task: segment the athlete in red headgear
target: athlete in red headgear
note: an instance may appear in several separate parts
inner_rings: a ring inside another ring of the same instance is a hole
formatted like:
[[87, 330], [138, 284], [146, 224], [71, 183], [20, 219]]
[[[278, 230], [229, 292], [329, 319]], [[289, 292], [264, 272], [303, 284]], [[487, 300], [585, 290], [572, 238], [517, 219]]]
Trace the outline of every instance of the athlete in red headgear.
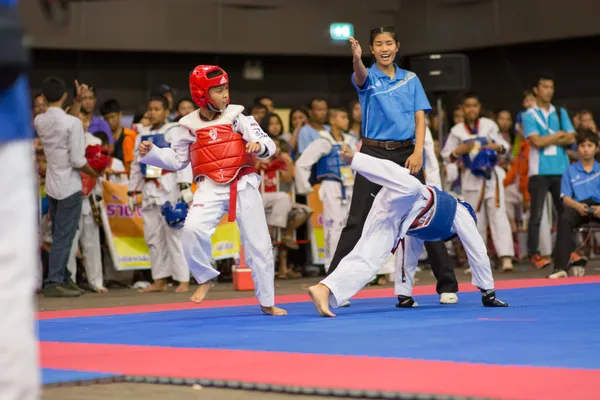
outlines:
[[211, 266], [212, 256], [211, 237], [223, 215], [228, 213], [230, 221], [237, 220], [248, 264], [252, 270], [256, 293], [263, 312], [270, 315], [287, 315], [286, 311], [274, 306], [274, 264], [272, 248], [259, 187], [261, 178], [255, 173], [253, 156], [262, 159], [270, 157], [275, 152], [275, 144], [262, 130], [253, 118], [241, 115], [244, 107], [237, 105], [229, 105], [229, 82], [227, 73], [218, 66], [200, 65], [193, 70], [189, 79], [191, 96], [200, 109], [185, 116], [179, 121], [180, 127], [172, 130], [171, 148], [159, 148], [148, 142], [141, 142], [139, 149], [142, 162], [169, 170], [180, 170], [191, 164], [197, 187], [192, 205], [184, 225], [181, 238], [184, 253], [192, 273], [200, 285], [192, 297], [192, 301], [199, 303], [205, 298], [211, 286], [210, 281], [220, 274]]

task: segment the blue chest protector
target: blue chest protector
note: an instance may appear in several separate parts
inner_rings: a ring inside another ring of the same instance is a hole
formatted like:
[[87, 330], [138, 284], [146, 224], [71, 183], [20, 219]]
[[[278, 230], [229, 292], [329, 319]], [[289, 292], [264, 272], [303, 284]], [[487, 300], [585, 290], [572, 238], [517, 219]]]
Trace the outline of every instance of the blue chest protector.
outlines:
[[407, 235], [426, 241], [436, 241], [445, 240], [449, 238], [453, 235], [451, 231], [456, 212], [457, 200], [449, 194], [434, 187], [430, 187], [433, 191], [433, 203], [431, 207], [434, 208], [432, 217], [427, 225], [409, 229]]
[[[145, 135], [141, 136], [141, 141], [148, 141], [152, 143], [159, 148], [169, 148], [171, 144], [167, 142], [165, 138], [165, 134], [153, 134]], [[140, 167], [142, 175], [146, 177], [146, 172], [147, 166], [145, 163], [140, 162]]]
[[457, 236], [452, 230], [458, 204], [459, 203], [466, 208], [476, 224], [477, 222], [476, 214], [471, 205], [465, 202], [457, 200], [449, 194], [434, 187], [429, 187], [433, 190], [434, 196], [434, 213], [428, 225], [415, 228], [408, 230], [407, 235], [418, 238], [424, 241], [447, 241], [452, 239]]
[[343, 184], [341, 167], [349, 167], [350, 165], [341, 160], [340, 155], [342, 144], [337, 143], [332, 145], [332, 149], [328, 154], [320, 158], [316, 165], [316, 167], [313, 171], [316, 176], [316, 182], [320, 183], [325, 180], [335, 181], [340, 183], [342, 192], [342, 199], [346, 199], [346, 190]]
[[476, 176], [482, 177], [487, 180], [491, 178], [492, 173], [497, 162], [497, 152], [493, 150], [481, 147], [488, 145], [490, 143], [486, 137], [479, 137], [467, 140], [463, 143], [468, 143], [473, 141], [477, 142], [474, 146], [481, 148], [478, 152], [477, 149], [475, 156], [470, 153], [464, 154], [462, 158], [463, 165], [470, 170]]
[[341, 144], [333, 144], [331, 151], [317, 162], [316, 175], [317, 181], [320, 182], [324, 180], [332, 180], [342, 182], [341, 167], [350, 165], [343, 162], [340, 158]]

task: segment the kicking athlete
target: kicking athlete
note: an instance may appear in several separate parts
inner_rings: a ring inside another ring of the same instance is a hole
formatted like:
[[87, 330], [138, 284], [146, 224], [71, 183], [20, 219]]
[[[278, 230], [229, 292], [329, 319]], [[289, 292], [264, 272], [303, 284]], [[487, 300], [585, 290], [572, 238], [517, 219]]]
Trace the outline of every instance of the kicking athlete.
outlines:
[[419, 256], [425, 241], [449, 240], [457, 235], [462, 242], [472, 270], [472, 283], [481, 290], [484, 307], [505, 307], [509, 305], [496, 298], [493, 278], [485, 244], [477, 230], [473, 209], [467, 203], [459, 202], [449, 194], [438, 189], [424, 185], [406, 169], [390, 161], [375, 158], [361, 153], [356, 154], [345, 144], [340, 155], [345, 162], [351, 164], [351, 168], [369, 180], [383, 187], [377, 195], [367, 218], [360, 240], [348, 256], [343, 259], [337, 269], [318, 284], [309, 288], [309, 292], [318, 311], [322, 316], [334, 317], [329, 305], [336, 308], [357, 293], [374, 277], [382, 264], [394, 248], [401, 247], [402, 271], [406, 285], [401, 286], [398, 293], [399, 307], [411, 307], [416, 305], [410, 293]]

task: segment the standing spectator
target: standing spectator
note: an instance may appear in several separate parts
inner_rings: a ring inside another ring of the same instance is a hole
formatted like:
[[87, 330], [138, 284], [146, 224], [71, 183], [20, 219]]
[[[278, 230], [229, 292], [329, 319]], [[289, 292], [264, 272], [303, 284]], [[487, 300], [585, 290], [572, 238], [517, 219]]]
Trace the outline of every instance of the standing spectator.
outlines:
[[[598, 135], [594, 132], [587, 130], [579, 133], [577, 140], [581, 161], [570, 165], [562, 177], [561, 182], [561, 195], [565, 208], [559, 220], [555, 253], [554, 258], [554, 272], [548, 277], [553, 278], [568, 277], [567, 271], [571, 266], [569, 260], [573, 251], [573, 230], [592, 219], [600, 223], [600, 164], [594, 158], [598, 145], [599, 140]], [[583, 270], [579, 270], [576, 275], [583, 276]]]
[[167, 99], [169, 109], [169, 113], [168, 120], [173, 122], [176, 118], [176, 113], [174, 109], [175, 104], [174, 101], [174, 93], [172, 88], [168, 85], [162, 84], [154, 90], [151, 94], [151, 96], [161, 96]]
[[255, 120], [258, 124], [260, 124], [265, 116], [267, 115], [268, 111], [267, 107], [261, 104], [255, 104], [250, 107], [250, 114]]
[[147, 108], [141, 108], [143, 109], [138, 109], [134, 115], [133, 121], [132, 124], [132, 130], [133, 130], [137, 133], [143, 128], [151, 126], [150, 122]]
[[594, 117], [591, 111], [587, 110], [582, 110], [577, 114], [579, 114], [580, 124], [580, 129], [583, 130], [588, 130], [598, 134], [598, 132], [596, 124], [594, 120]]
[[33, 101], [33, 117], [34, 119], [37, 115], [42, 114], [46, 112], [48, 108], [48, 103], [42, 93], [39, 93], [34, 96]]
[[268, 113], [274, 113], [275, 111], [274, 103], [271, 97], [267, 95], [263, 95], [255, 98], [254, 103], [264, 105], [267, 109]]
[[[506, 110], [502, 110], [497, 113], [496, 122], [498, 126], [500, 135], [502, 136], [504, 140], [512, 146], [514, 145], [514, 136], [515, 138], [514, 132], [512, 128], [512, 117], [510, 111]], [[507, 156], [506, 160], [507, 162], [511, 160]]]
[[533, 107], [536, 103], [535, 97], [532, 90], [524, 90], [522, 98], [522, 105], [524, 110], [518, 112], [516, 116], [515, 126], [515, 130], [516, 138], [513, 144], [512, 156], [514, 157], [518, 156], [521, 142], [524, 139], [522, 123], [523, 115], [529, 108]]
[[[424, 183], [422, 167], [426, 126], [425, 115], [431, 108], [418, 77], [412, 72], [401, 69], [393, 62], [400, 48], [394, 27], [383, 27], [370, 31], [370, 48], [376, 61], [368, 70], [363, 64], [361, 46], [354, 38], [350, 38], [352, 50], [354, 73], [351, 79], [358, 94], [362, 109], [371, 111], [363, 118], [362, 141], [361, 152], [379, 158], [388, 160], [407, 168]], [[374, 184], [359, 174], [356, 174], [351, 205], [347, 223], [343, 230], [329, 270], [330, 275], [340, 262], [354, 247], [360, 238], [364, 224], [372, 206], [376, 194], [381, 190], [381, 186]], [[444, 243], [440, 241], [425, 244], [432, 266], [433, 271], [438, 281], [437, 289], [442, 303], [457, 303], [458, 285]], [[412, 306], [405, 296], [399, 296], [399, 307]], [[400, 293], [402, 284], [400, 278], [395, 292]], [[317, 113], [312, 109], [311, 119]]]
[[[69, 111], [70, 115], [77, 117], [81, 116], [84, 129], [85, 132], [92, 132], [103, 131], [107, 136], [112, 150], [114, 142], [110, 127], [104, 119], [93, 114], [95, 110], [97, 102], [96, 94], [96, 88], [90, 85], [90, 86], [84, 84], [80, 85], [78, 81], [75, 82], [76, 87], [72, 106]], [[82, 87], [86, 88], [88, 90], [81, 90]]]
[[[42, 83], [42, 92], [47, 100], [49, 107], [46, 113], [38, 115], [33, 122], [42, 142], [47, 161], [46, 185], [45, 190], [48, 197], [52, 228], [52, 247], [49, 257], [49, 269], [48, 276], [44, 283], [44, 295], [48, 297], [76, 297], [81, 295], [81, 290], [68, 278], [67, 265], [72, 244], [78, 227], [82, 204], [82, 184], [79, 170], [97, 179], [99, 173], [87, 164], [85, 156], [85, 142], [82, 124], [80, 120], [65, 113], [62, 108], [67, 97], [65, 82], [58, 78], [50, 77]], [[79, 86], [77, 96], [86, 96], [86, 90]]]
[[456, 125], [464, 122], [464, 113], [462, 108], [459, 104], [455, 109], [453, 113], [453, 121], [454, 125]]
[[111, 129], [114, 146], [112, 153], [113, 157], [118, 159], [124, 164], [125, 170], [129, 173], [131, 163], [133, 163], [136, 132], [121, 125], [122, 113], [119, 102], [115, 99], [109, 99], [103, 103], [100, 109], [101, 114]]
[[187, 97], [184, 97], [177, 102], [175, 108], [175, 117], [174, 121], [177, 122], [183, 117], [192, 112], [196, 109], [195, 105], [191, 99]]
[[310, 143], [320, 137], [320, 131], [324, 130], [329, 131], [330, 127], [326, 124], [328, 113], [328, 105], [326, 99], [316, 97], [312, 99], [308, 105], [309, 119], [309, 123], [303, 126], [298, 133], [298, 156], [302, 153]]
[[330, 132], [321, 131], [321, 136], [309, 144], [302, 155], [297, 161], [296, 184], [299, 193], [304, 194], [314, 191], [310, 180], [312, 168], [316, 165], [315, 178], [320, 184], [319, 197], [323, 205], [323, 222], [325, 241], [325, 272], [329, 270], [332, 258], [339, 241], [342, 230], [346, 224], [351, 203], [354, 179], [354, 175], [349, 165], [340, 160], [340, 151], [343, 144], [347, 144], [354, 152], [357, 148], [357, 140], [352, 136], [343, 132], [348, 129], [349, 123], [348, 113], [344, 110], [331, 108], [329, 121], [331, 128]]
[[561, 178], [569, 165], [569, 159], [563, 146], [571, 146], [575, 141], [574, 128], [565, 109], [561, 108], [557, 110], [551, 103], [554, 93], [554, 80], [552, 76], [543, 73], [537, 79], [533, 89], [536, 99], [536, 104], [523, 115], [523, 129], [524, 137], [530, 141], [531, 145], [529, 160], [529, 188], [531, 199], [531, 214], [528, 229], [528, 253], [532, 263], [535, 267], [540, 269], [550, 265], [550, 260], [538, 253], [539, 233], [543, 207], [547, 192], [551, 193], [555, 205], [560, 216], [563, 210], [563, 204], [560, 198]]
[[464, 168], [461, 175], [462, 193], [465, 201], [471, 205], [477, 214], [477, 227], [481, 236], [486, 240], [488, 235], [488, 226], [491, 231], [492, 240], [497, 253], [502, 262], [503, 271], [513, 271], [512, 258], [514, 254], [514, 247], [512, 243], [511, 233], [505, 207], [505, 194], [503, 183], [505, 172], [500, 166], [488, 164], [486, 173], [471, 163], [475, 154], [478, 154], [485, 149], [499, 159], [509, 151], [510, 145], [500, 136], [499, 129], [495, 122], [488, 118], [480, 117], [481, 107], [478, 97], [474, 94], [467, 94], [463, 101], [464, 123], [456, 125], [452, 128], [442, 151], [442, 156], [451, 163], [462, 160]]

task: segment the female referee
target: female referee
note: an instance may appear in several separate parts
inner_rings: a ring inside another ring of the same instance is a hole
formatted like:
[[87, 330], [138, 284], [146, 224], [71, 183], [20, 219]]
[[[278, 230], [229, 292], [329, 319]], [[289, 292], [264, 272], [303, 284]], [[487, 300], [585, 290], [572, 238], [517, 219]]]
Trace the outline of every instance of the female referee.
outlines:
[[[353, 57], [353, 68], [352, 83], [356, 89], [363, 112], [362, 127], [362, 145], [361, 152], [374, 157], [390, 160], [409, 169], [424, 184], [424, 175], [422, 171], [423, 153], [426, 124], [425, 115], [431, 108], [419, 79], [414, 73], [400, 68], [394, 62], [400, 45], [394, 28], [387, 26], [371, 30], [370, 36], [370, 49], [375, 59], [375, 63], [370, 68], [366, 68], [362, 61], [362, 50], [358, 41], [351, 36], [350, 41]], [[347, 224], [343, 230], [328, 273], [332, 273], [340, 262], [354, 247], [360, 238], [365, 221], [375, 198], [381, 187], [357, 174]], [[443, 242], [429, 242], [425, 244], [431, 263], [432, 269], [437, 280], [437, 289], [441, 303], [452, 304], [457, 302], [458, 284]]]

